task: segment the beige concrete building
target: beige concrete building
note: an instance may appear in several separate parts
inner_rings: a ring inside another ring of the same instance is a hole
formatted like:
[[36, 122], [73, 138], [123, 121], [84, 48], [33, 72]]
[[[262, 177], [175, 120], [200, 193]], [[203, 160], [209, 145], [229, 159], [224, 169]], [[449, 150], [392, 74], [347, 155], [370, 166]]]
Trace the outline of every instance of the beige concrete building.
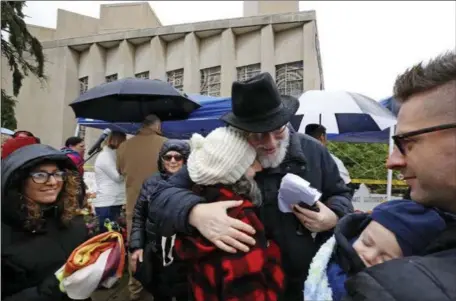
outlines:
[[[275, 78], [280, 90], [284, 94], [300, 95], [304, 90], [323, 88], [323, 83], [315, 11], [299, 12], [298, 1], [244, 1], [244, 17], [240, 18], [167, 26], [163, 26], [147, 2], [101, 5], [99, 19], [58, 9], [56, 29], [33, 26], [29, 26], [30, 31], [41, 40], [46, 58], [46, 82], [40, 82], [31, 76], [25, 80], [19, 96], [16, 111], [19, 129], [30, 130], [40, 137], [44, 143], [60, 147], [66, 138], [75, 134], [76, 122], [72, 109], [67, 105], [88, 89], [104, 82], [126, 77], [156, 78], [169, 81], [177, 88], [189, 93], [198, 93], [216, 96], [230, 96], [232, 81], [248, 78], [262, 71], [270, 72]], [[90, 144], [100, 134], [99, 130], [86, 130], [86, 143]], [[2, 85], [8, 87], [12, 78], [2, 63]]]

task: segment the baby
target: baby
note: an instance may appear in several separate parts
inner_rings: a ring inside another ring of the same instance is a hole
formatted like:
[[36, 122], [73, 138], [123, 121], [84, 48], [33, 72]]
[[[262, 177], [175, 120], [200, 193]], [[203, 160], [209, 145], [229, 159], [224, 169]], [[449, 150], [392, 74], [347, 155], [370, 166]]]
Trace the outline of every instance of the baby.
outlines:
[[393, 259], [420, 254], [436, 235], [445, 229], [446, 225], [445, 220], [433, 209], [425, 207], [415, 202], [407, 200], [398, 200], [383, 203], [374, 208], [371, 215], [355, 213], [344, 218], [336, 225], [335, 233], [319, 250], [312, 261], [307, 279], [304, 285], [304, 297], [305, 301], [318, 300], [329, 300], [340, 301], [346, 293], [344, 286], [345, 281], [348, 275], [354, 274], [367, 267], [373, 266]]

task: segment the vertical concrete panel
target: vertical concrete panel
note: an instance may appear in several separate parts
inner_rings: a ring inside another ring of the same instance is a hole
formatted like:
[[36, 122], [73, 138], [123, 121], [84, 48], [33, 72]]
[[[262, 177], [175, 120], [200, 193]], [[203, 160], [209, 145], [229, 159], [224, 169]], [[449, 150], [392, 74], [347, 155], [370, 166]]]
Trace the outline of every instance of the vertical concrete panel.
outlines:
[[262, 72], [269, 72], [275, 80], [275, 63], [274, 58], [275, 60], [274, 45], [274, 34], [273, 30], [272, 25], [267, 25], [261, 29], [261, 68]]
[[150, 57], [149, 55], [150, 63], [150, 79], [155, 79], [166, 80], [166, 67], [165, 63], [166, 55], [166, 42], [158, 36], [152, 38], [150, 42]]
[[311, 90], [319, 90], [321, 86], [321, 79], [320, 70], [318, 62], [317, 41], [316, 28], [316, 24], [314, 20], [303, 25], [303, 82], [304, 91]]
[[89, 89], [105, 82], [105, 68], [106, 70], [105, 61], [105, 57], [106, 53], [105, 49], [97, 44], [95, 43], [90, 46], [88, 59], [89, 63], [89, 79], [88, 83]]
[[221, 51], [223, 51], [221, 48], [221, 35], [216, 35], [206, 38], [200, 38], [199, 49], [199, 68], [200, 70], [217, 66], [221, 66]]
[[232, 82], [236, 80], [236, 45], [235, 36], [231, 29], [227, 29], [222, 32], [221, 49], [221, 96], [231, 96], [231, 90]]
[[[90, 46], [88, 59], [89, 61], [89, 70], [88, 89], [92, 88], [105, 82], [106, 58], [106, 49], [95, 43]], [[85, 142], [88, 148], [92, 146], [95, 141], [97, 140], [102, 131], [98, 129], [86, 128]], [[93, 165], [95, 158], [93, 158], [86, 164]], [[107, 111], [111, 108], [106, 108]]]
[[133, 45], [126, 40], [123, 40], [120, 44], [118, 50], [118, 59], [119, 65], [118, 78], [134, 77], [134, 71], [135, 53], [135, 49], [134, 45]]
[[119, 56], [119, 49], [118, 45], [107, 49], [105, 49], [105, 77], [108, 76], [114, 75], [119, 73], [120, 64], [121, 62]]
[[174, 40], [168, 43], [167, 42], [166, 53], [166, 70], [167, 72], [175, 70], [184, 68], [184, 59], [185, 55], [184, 50], [184, 44], [185, 38], [179, 38], [181, 39]]
[[135, 46], [134, 65], [134, 73], [136, 74], [144, 72], [150, 72], [151, 67], [150, 64], [150, 52], [151, 46], [150, 41], [146, 41], [148, 42]]
[[292, 62], [301, 61], [303, 57], [303, 29], [300, 25], [300, 27], [290, 29], [278, 32], [276, 32], [274, 37], [275, 43], [275, 64], [278, 65]]
[[236, 66], [240, 67], [253, 64], [257, 64], [261, 62], [261, 32], [259, 29], [258, 31], [246, 33], [238, 36], [236, 36]]
[[199, 38], [192, 32], [185, 35], [184, 46], [185, 59], [184, 64], [184, 91], [187, 93], [200, 93], [200, 86], [199, 53]]
[[76, 125], [76, 121], [74, 113], [69, 104], [71, 104], [79, 95], [78, 67], [80, 54], [67, 46], [62, 48], [62, 50], [64, 57], [63, 63], [64, 76], [63, 85], [60, 90], [62, 94], [60, 100], [61, 98], [63, 103], [62, 114], [63, 119], [62, 122], [62, 135], [59, 142], [60, 142], [59, 146], [62, 146], [64, 142], [68, 137], [73, 136], [75, 131]]
[[91, 72], [90, 68], [89, 55], [89, 49], [88, 49], [81, 52], [79, 53], [79, 57], [78, 74], [78, 78], [82, 78], [88, 76], [89, 76], [90, 72]]

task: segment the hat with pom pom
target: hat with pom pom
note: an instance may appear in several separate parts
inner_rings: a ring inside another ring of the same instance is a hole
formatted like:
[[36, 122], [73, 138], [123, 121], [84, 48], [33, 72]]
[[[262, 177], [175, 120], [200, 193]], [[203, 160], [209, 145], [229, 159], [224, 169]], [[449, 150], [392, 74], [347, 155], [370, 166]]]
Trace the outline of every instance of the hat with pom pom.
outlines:
[[212, 131], [205, 137], [195, 133], [190, 140], [191, 151], [187, 162], [187, 166], [190, 177], [196, 184], [204, 185], [225, 184], [233, 184], [239, 180], [253, 163], [256, 157], [256, 151], [247, 141], [242, 132], [231, 127], [221, 127]]

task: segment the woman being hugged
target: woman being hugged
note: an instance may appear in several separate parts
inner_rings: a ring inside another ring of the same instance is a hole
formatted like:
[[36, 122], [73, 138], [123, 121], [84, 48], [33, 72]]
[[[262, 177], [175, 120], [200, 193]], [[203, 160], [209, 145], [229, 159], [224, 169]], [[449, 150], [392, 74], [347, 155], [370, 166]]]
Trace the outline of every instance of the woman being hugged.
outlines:
[[73, 250], [89, 237], [82, 216], [77, 216], [79, 177], [75, 166], [67, 156], [59, 151], [49, 146], [41, 144], [35, 144], [22, 147], [15, 151], [2, 161], [1, 195], [2, 209], [2, 235], [1, 239], [2, 249], [2, 278], [2, 300], [7, 301], [23, 300], [32, 301], [53, 301], [70, 300], [59, 288], [59, 283], [54, 274], [66, 261]]

